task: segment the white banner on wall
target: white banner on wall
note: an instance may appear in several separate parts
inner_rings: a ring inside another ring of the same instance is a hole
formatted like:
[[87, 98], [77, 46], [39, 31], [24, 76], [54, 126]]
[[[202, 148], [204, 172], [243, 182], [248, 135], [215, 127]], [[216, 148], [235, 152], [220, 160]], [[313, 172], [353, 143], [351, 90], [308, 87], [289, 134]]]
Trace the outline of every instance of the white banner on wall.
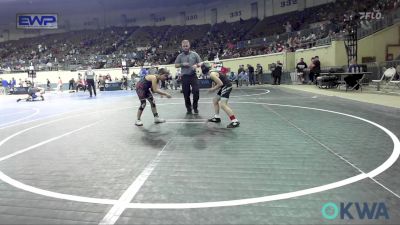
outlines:
[[274, 13], [275, 15], [280, 14], [291, 12], [297, 10], [299, 7], [299, 1], [302, 1], [300, 0], [274, 0], [273, 3]]

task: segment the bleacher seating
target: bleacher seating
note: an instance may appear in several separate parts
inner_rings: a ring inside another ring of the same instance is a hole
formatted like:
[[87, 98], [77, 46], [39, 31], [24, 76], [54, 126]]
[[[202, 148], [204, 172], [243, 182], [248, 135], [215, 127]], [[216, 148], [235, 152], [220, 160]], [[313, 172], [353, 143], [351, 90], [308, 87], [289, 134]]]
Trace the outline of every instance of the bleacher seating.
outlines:
[[[260, 21], [256, 19], [241, 20], [231, 23], [222, 22], [214, 25], [160, 26], [128, 27], [114, 27], [96, 30], [82, 30], [23, 39], [0, 43], [0, 68], [15, 71], [25, 71], [32, 62], [39, 70], [74, 69], [82, 68], [88, 65], [95, 65], [95, 68], [112, 67], [121, 67], [121, 59], [126, 59], [129, 66], [135, 66], [155, 64], [172, 64], [180, 48], [180, 42], [184, 39], [189, 39], [193, 49], [199, 53], [203, 59], [213, 55], [219, 54], [221, 58], [231, 58], [288, 51], [294, 51], [299, 48], [307, 48], [322, 44], [327, 44], [336, 35], [341, 33], [344, 14], [374, 8], [379, 9], [385, 12], [397, 6], [396, 0], [372, 0], [360, 1], [338, 0], [334, 3], [330, 3], [306, 9], [302, 11], [296, 11], [266, 18]], [[310, 25], [320, 21], [327, 24], [310, 29]], [[290, 23], [291, 28], [285, 28], [284, 23]]]

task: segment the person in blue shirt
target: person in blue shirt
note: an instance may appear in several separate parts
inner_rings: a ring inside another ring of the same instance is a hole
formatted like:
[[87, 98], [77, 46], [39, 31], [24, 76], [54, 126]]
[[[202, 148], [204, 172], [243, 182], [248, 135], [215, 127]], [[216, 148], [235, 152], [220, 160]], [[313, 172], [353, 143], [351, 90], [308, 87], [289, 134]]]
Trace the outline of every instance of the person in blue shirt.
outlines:
[[238, 77], [234, 72], [230, 72], [230, 74], [228, 78], [229, 80], [236, 83], [237, 87], [239, 86], [238, 83]]
[[360, 74], [364, 71], [362, 71], [362, 67], [358, 65], [357, 64], [355, 59], [351, 60], [351, 63], [348, 69], [349, 74], [350, 73], [354, 73], [354, 74], [346, 76], [344, 79], [344, 80], [348, 86], [349, 87], [354, 89], [357, 90], [359, 89], [359, 85], [357, 83], [358, 80], [362, 78], [363, 74]]
[[16, 85], [16, 81], [14, 77], [10, 80], [10, 81], [9, 85], [11, 90], [13, 90]]
[[4, 79], [5, 80], [1, 80], [1, 86], [3, 87], [5, 95], [6, 94], [8, 94], [9, 90], [9, 86], [8, 81]]
[[2, 79], [1, 85], [2, 83], [2, 87], [7, 88], [8, 88], [8, 81], [4, 79], [3, 81]]

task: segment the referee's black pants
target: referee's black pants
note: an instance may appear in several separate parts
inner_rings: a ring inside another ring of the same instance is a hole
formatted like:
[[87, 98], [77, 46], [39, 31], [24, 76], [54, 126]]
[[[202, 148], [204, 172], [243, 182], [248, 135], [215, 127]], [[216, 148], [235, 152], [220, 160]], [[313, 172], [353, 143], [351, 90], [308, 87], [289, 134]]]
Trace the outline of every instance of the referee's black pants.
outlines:
[[91, 97], [92, 95], [92, 87], [93, 89], [94, 94], [96, 97], [96, 89], [94, 79], [87, 79], [87, 84], [90, 95]]
[[[198, 79], [196, 75], [182, 75], [182, 89], [184, 96], [185, 101], [185, 105], [186, 107], [188, 112], [190, 112], [192, 111], [192, 107], [194, 110], [197, 110], [198, 106], [199, 94], [199, 90]], [[190, 97], [190, 93], [194, 94], [193, 95], [193, 107], [192, 106]]]

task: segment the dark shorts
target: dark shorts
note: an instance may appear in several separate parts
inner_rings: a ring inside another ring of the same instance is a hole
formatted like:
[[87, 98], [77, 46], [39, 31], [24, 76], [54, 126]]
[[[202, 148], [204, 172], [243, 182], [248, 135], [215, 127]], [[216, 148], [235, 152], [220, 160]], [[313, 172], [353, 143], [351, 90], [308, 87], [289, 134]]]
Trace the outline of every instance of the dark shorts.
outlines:
[[137, 88], [136, 91], [137, 94], [139, 99], [142, 100], [143, 100], [153, 97], [153, 96], [149, 89], [143, 89]]
[[217, 95], [221, 97], [222, 98], [224, 98], [229, 99], [231, 91], [232, 91], [232, 85], [230, 84], [226, 86], [224, 86], [218, 91]]
[[30, 94], [31, 98], [33, 99], [37, 98], [37, 95], [35, 93], [31, 93], [33, 94]]

